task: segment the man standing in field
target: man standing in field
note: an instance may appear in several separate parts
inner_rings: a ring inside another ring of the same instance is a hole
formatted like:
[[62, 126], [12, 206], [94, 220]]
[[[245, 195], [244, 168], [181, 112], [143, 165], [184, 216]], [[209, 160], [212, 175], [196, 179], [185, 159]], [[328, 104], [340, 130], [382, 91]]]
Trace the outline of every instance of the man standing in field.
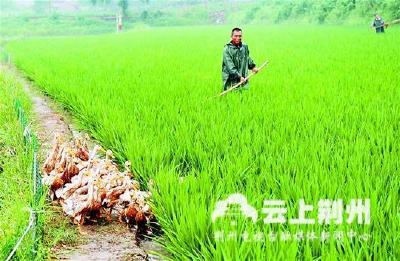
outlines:
[[382, 18], [377, 14], [376, 13], [375, 18], [371, 26], [372, 27], [374, 27], [376, 31], [376, 33], [384, 33], [384, 28], [385, 24]]
[[254, 74], [257, 73], [258, 69], [252, 59], [250, 58], [248, 46], [242, 42], [242, 30], [239, 28], [234, 28], [231, 33], [231, 41], [225, 45], [223, 52], [222, 72], [223, 86], [223, 90], [227, 90], [232, 86], [240, 82], [243, 82], [243, 88], [248, 89], [248, 82], [245, 82], [245, 79], [248, 75], [248, 70], [252, 70]]

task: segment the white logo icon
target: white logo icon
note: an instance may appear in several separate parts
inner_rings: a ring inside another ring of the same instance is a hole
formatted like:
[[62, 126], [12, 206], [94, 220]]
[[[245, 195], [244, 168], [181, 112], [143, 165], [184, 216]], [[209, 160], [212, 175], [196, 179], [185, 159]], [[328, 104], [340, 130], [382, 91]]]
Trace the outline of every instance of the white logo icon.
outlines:
[[[212, 214], [212, 221], [215, 222], [217, 218], [222, 217], [223, 217], [227, 214], [230, 205], [238, 205], [239, 207], [240, 212], [247, 218], [251, 218], [254, 224], [255, 223], [256, 223], [258, 216], [257, 210], [255, 208], [248, 204], [247, 200], [245, 196], [239, 193], [234, 193], [236, 194], [232, 194], [225, 200], [221, 200], [217, 202], [214, 210]], [[238, 212], [237, 215], [239, 215]]]

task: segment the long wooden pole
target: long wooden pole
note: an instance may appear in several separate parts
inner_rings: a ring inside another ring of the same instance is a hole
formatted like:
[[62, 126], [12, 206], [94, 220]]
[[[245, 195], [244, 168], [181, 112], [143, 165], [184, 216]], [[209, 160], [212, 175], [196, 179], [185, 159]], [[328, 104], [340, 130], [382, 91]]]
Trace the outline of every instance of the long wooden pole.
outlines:
[[398, 20], [394, 20], [384, 25], [386, 29], [389, 25], [390, 26], [396, 24], [400, 24], [400, 19], [396, 19]]
[[[236, 84], [224, 91], [219, 94], [219, 96], [221, 96], [225, 95], [230, 92], [236, 89], [246, 82], [248, 80], [254, 75], [257, 74], [252, 72], [251, 74], [244, 79], [245, 80]], [[258, 68], [259, 71], [257, 73], [263, 69], [263, 68], [270, 62], [266, 61]]]

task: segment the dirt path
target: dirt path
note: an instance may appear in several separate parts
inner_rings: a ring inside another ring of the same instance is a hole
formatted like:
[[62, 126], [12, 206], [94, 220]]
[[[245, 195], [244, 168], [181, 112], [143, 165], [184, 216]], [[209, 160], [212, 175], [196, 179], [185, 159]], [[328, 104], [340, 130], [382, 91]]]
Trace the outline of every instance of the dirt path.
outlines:
[[67, 260], [80, 260], [84, 261], [89, 260], [148, 260], [150, 259], [144, 250], [139, 247], [135, 244], [135, 238], [134, 233], [130, 232], [126, 227], [116, 223], [113, 223], [105, 225], [89, 225], [82, 228], [84, 234], [83, 236], [84, 242], [77, 246], [64, 246], [61, 248], [55, 248], [56, 254], [56, 259]]
[[[57, 246], [52, 249], [52, 258], [59, 260], [158, 260], [162, 260], [145, 252], [156, 251], [161, 250], [159, 246], [151, 241], [142, 241], [141, 246], [136, 242], [134, 233], [128, 230], [126, 226], [116, 222], [110, 223], [87, 225], [80, 228], [79, 243], [72, 246], [66, 245]], [[8, 70], [12, 72], [23, 85], [26, 92], [31, 98], [33, 103], [32, 110], [35, 115], [34, 124], [37, 128], [38, 137], [41, 143], [40, 156], [43, 160], [51, 147], [51, 145], [55, 133], [60, 133], [71, 139], [76, 133], [71, 123], [73, 118], [60, 108], [56, 103], [33, 87], [30, 81], [25, 78], [14, 68], [8, 66]]]

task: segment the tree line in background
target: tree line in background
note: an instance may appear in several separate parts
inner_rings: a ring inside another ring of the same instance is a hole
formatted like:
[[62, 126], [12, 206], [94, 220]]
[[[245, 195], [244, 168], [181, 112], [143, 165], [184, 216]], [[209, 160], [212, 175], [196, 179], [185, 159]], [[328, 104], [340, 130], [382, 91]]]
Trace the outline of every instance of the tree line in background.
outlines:
[[[400, 18], [400, 0], [264, 0], [260, 1], [232, 0], [188, 0], [184, 1], [170, 0], [89, 0], [93, 5], [100, 4], [108, 4], [116, 2], [124, 15], [128, 15], [130, 2], [142, 4], [145, 6], [154, 3], [164, 4], [181, 2], [182, 4], [199, 5], [199, 13], [201, 8], [206, 9], [211, 12], [219, 10], [227, 13], [227, 16], [235, 16], [236, 13], [240, 13], [240, 10], [235, 10], [235, 5], [248, 6], [247, 11], [242, 22], [255, 22], [263, 20], [267, 20], [277, 23], [293, 20], [307, 20], [312, 23], [317, 23], [322, 24], [326, 22], [335, 22], [340, 23], [352, 17], [365, 18], [370, 18], [376, 13], [382, 14], [389, 19]], [[151, 16], [151, 11], [146, 10], [140, 15], [144, 18]], [[196, 12], [196, 9], [192, 9], [191, 12]], [[158, 10], [157, 14], [160, 14], [160, 10]]]
[[262, 5], [269, 2], [278, 8], [277, 15], [274, 22], [280, 22], [286, 20], [295, 19], [303, 17], [309, 17], [319, 23], [323, 23], [327, 20], [332, 20], [337, 19], [339, 23], [341, 20], [345, 20], [352, 16], [365, 17], [371, 17], [376, 13], [380, 13], [391, 19], [400, 18], [400, 0], [318, 0], [289, 0], [285, 1], [279, 0], [275, 0], [271, 1], [263, 1], [258, 8], [262, 8]]
[[372, 18], [375, 13], [380, 13], [387, 20], [400, 18], [400, 0], [0, 0], [0, 13], [6, 13], [7, 9], [13, 11], [19, 7], [24, 10], [28, 8], [23, 2], [32, 2], [32, 14], [39, 14], [57, 18], [65, 14], [86, 17], [97, 15], [113, 15], [117, 12], [121, 13], [126, 17], [134, 17], [142, 22], [154, 25], [191, 25], [195, 24], [220, 23], [280, 23], [290, 21], [302, 21], [315, 24], [334, 23], [342, 23], [354, 20], [354, 23], [363, 22]]

